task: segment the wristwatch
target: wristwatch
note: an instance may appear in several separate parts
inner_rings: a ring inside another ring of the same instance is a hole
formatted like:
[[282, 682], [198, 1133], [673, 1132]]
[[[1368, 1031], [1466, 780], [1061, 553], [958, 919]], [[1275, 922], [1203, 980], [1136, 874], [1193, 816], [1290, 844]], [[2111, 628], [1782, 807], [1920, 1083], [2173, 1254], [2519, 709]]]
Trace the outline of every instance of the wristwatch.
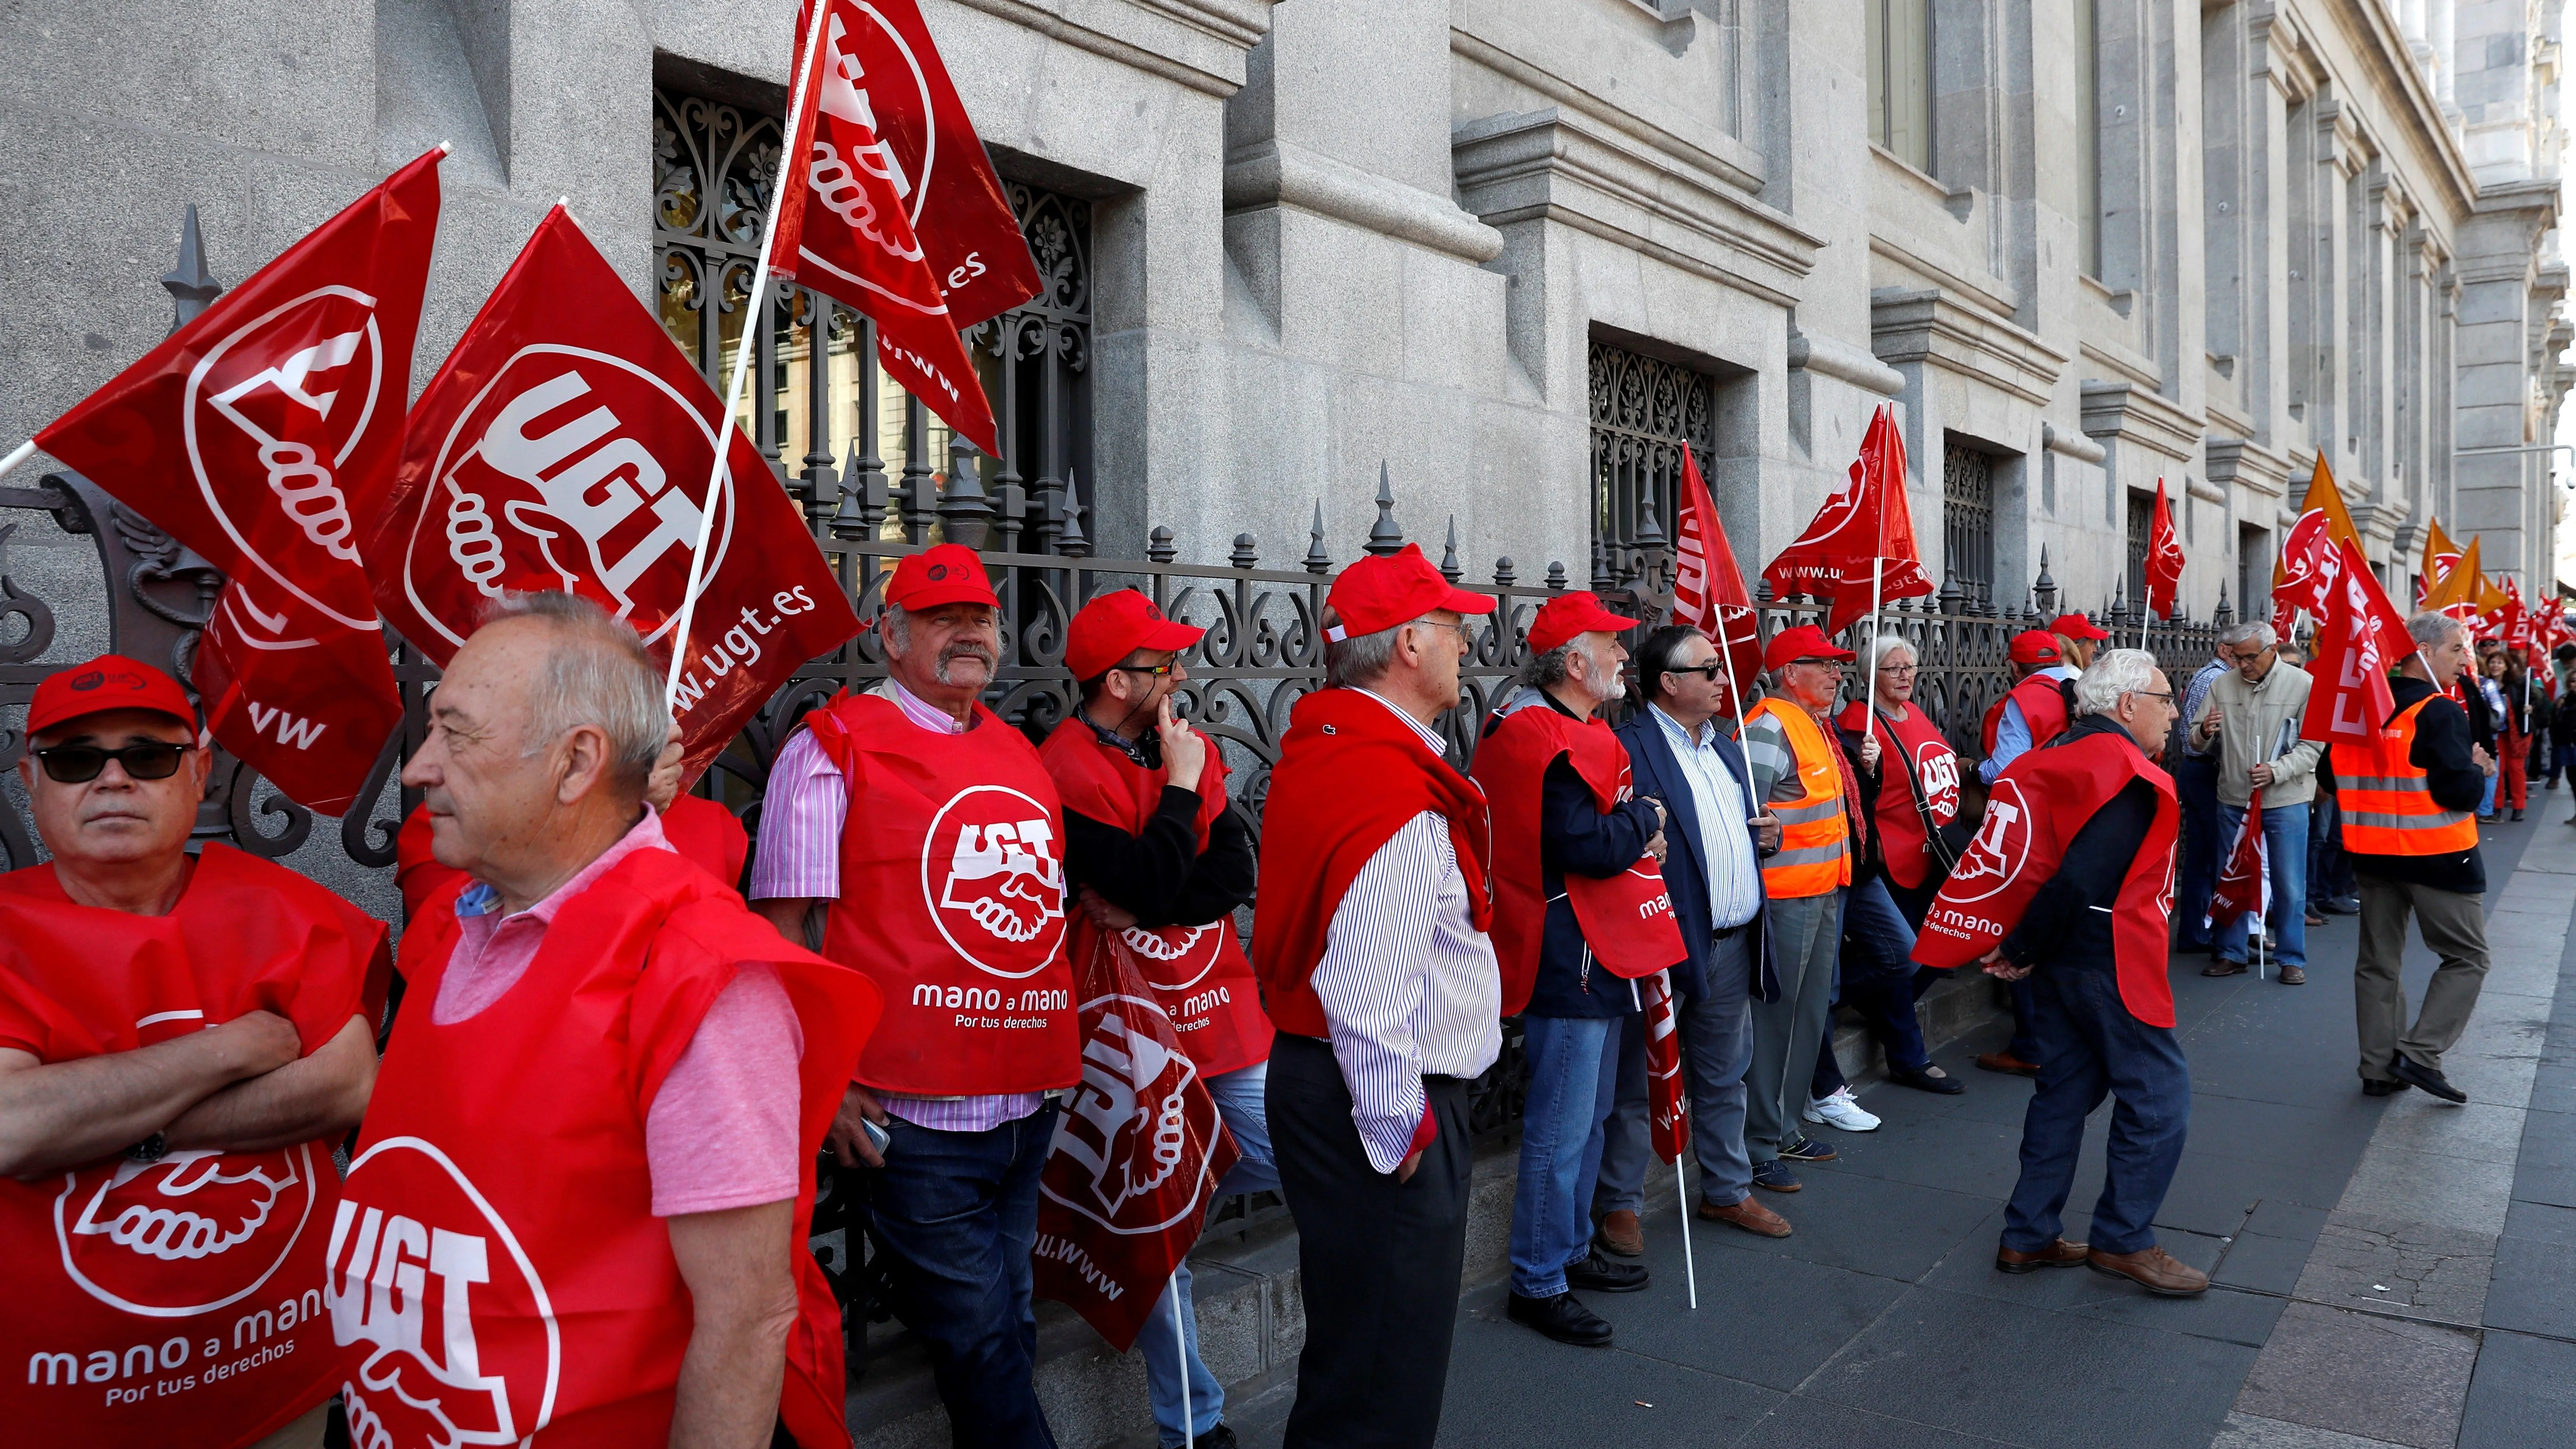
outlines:
[[169, 1150], [165, 1134], [157, 1131], [146, 1138], [126, 1149], [123, 1155], [133, 1161], [146, 1164], [157, 1162], [164, 1158]]

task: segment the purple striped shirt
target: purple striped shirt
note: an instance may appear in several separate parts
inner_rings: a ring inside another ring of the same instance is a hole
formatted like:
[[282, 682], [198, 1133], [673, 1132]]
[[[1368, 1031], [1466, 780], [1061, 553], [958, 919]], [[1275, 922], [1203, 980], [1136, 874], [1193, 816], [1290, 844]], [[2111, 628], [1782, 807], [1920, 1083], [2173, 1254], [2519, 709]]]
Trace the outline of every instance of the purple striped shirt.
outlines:
[[[840, 843], [851, 798], [841, 773], [808, 730], [799, 730], [780, 751], [767, 784], [748, 894], [751, 899], [834, 899], [840, 895]], [[946, 1097], [877, 1093], [888, 1112], [920, 1127], [957, 1132], [983, 1131], [1038, 1111], [1045, 1094], [1023, 1093]], [[960, 734], [968, 727], [888, 679], [866, 692], [891, 701], [913, 724], [935, 733]]]

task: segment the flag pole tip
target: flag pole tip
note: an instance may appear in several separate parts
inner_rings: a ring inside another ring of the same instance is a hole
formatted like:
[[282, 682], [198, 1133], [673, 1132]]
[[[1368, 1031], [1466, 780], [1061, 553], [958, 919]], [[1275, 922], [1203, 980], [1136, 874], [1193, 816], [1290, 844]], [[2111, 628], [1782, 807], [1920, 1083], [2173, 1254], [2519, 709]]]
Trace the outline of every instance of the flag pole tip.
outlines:
[[443, 138], [437, 145], [435, 149], [442, 156], [452, 155], [454, 151], [453, 143]]

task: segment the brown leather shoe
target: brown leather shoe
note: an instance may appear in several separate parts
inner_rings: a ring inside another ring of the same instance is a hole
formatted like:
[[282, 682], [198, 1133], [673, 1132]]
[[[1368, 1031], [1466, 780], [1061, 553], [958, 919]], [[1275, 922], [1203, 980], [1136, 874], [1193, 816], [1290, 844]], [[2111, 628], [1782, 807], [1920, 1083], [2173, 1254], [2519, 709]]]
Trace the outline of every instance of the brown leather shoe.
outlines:
[[2202, 969], [2201, 974], [2206, 977], [2221, 978], [2245, 974], [2248, 969], [2247, 963], [2240, 960], [2214, 959], [2212, 964]]
[[2305, 985], [2308, 977], [2303, 967], [2291, 965], [2281, 967], [2276, 979], [2280, 985]]
[[2060, 1237], [2047, 1248], [2033, 1252], [2026, 1252], [1999, 1245], [1995, 1261], [1996, 1270], [2014, 1274], [2025, 1274], [2044, 1268], [2077, 1266], [2087, 1261], [2088, 1247], [2083, 1243], [2070, 1243]]
[[1641, 1258], [1645, 1249], [1637, 1213], [1629, 1210], [1618, 1210], [1606, 1214], [1599, 1223], [1595, 1244], [1608, 1253], [1625, 1258]]
[[1734, 1205], [1722, 1206], [1702, 1200], [1696, 1209], [1698, 1217], [1723, 1223], [1757, 1235], [1774, 1238], [1784, 1238], [1792, 1235], [1793, 1229], [1785, 1219], [1749, 1195]]
[[1979, 1054], [1975, 1059], [1975, 1065], [1982, 1070], [2032, 1077], [2036, 1076], [2039, 1069], [2037, 1064], [2024, 1061], [2006, 1052]]
[[2098, 1249], [2088, 1250], [2087, 1262], [2095, 1271], [2132, 1280], [2152, 1293], [2162, 1296], [2191, 1296], [2204, 1292], [2209, 1285], [2208, 1275], [2175, 1259], [2158, 1245], [2127, 1254], [2111, 1254]]

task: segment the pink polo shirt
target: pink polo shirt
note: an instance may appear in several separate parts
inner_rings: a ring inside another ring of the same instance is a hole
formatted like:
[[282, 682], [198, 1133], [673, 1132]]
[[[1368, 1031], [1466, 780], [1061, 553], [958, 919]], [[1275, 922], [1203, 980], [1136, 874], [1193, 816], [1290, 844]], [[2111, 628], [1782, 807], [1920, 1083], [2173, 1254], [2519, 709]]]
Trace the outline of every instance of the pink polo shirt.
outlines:
[[[794, 1009], [774, 968], [748, 965], [716, 996], [685, 1052], [667, 1075], [646, 1116], [645, 1135], [654, 1215], [665, 1217], [756, 1205], [795, 1198], [801, 1177], [797, 1138], [802, 1038]], [[526, 974], [556, 913], [626, 856], [639, 849], [669, 849], [657, 814], [649, 812], [603, 854], [527, 910], [503, 917], [497, 892], [479, 881], [457, 898], [459, 933], [430, 1014], [442, 1026], [469, 1019], [499, 1001]]]

